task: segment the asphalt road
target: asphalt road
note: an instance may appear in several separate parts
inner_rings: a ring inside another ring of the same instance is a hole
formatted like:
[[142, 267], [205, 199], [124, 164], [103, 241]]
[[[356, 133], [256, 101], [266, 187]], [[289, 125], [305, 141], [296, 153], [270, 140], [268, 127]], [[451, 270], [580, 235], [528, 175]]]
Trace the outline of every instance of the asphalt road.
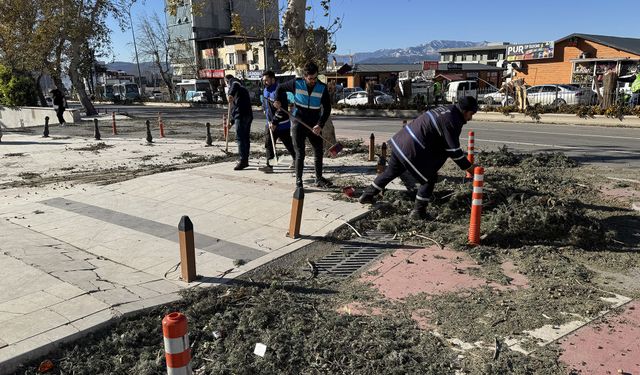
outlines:
[[[621, 128], [590, 126], [529, 124], [478, 122], [472, 121], [466, 125], [460, 142], [466, 145], [467, 131], [475, 130], [476, 150], [493, 150], [505, 145], [511, 149], [524, 152], [564, 152], [583, 163], [592, 164], [603, 164], [613, 167], [627, 167], [640, 168], [640, 128]], [[360, 138], [368, 140], [371, 133], [374, 133], [378, 142], [386, 141], [402, 127], [402, 119], [336, 116], [333, 120], [339, 138]], [[203, 121], [217, 121], [226, 110], [218, 108], [191, 108], [135, 106], [98, 106], [101, 110], [125, 112], [132, 116], [143, 118], [155, 118], [160, 110], [166, 119]], [[254, 124], [264, 124], [264, 115], [254, 111]], [[253, 130], [258, 131], [263, 127], [254, 125]]]

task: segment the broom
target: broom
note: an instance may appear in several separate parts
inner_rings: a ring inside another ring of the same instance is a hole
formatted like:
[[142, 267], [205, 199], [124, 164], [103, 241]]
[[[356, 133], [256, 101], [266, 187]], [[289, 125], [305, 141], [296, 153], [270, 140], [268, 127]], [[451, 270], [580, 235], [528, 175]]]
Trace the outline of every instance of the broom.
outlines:
[[[339, 142], [337, 142], [337, 143], [331, 146], [328, 150], [332, 157], [334, 157], [344, 149], [343, 145]], [[313, 131], [313, 127], [310, 126], [301, 120], [297, 118], [295, 118], [295, 120], [304, 126], [314, 134]], [[291, 113], [286, 110], [281, 106], [280, 110], [281, 110], [287, 114], [290, 118], [294, 118], [294, 117]], [[325, 141], [328, 143], [332, 142], [331, 141], [326, 139], [326, 138], [321, 135], [317, 135], [320, 137]]]

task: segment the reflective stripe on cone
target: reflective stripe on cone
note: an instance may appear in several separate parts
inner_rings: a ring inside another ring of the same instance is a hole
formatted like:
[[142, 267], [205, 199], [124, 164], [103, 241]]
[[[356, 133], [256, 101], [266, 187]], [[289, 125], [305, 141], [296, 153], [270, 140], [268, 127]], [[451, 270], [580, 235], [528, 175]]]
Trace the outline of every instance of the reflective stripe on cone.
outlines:
[[474, 170], [474, 176], [472, 198], [471, 214], [468, 238], [471, 245], [480, 245], [480, 231], [482, 207], [483, 193], [484, 168], [480, 167], [476, 167]]

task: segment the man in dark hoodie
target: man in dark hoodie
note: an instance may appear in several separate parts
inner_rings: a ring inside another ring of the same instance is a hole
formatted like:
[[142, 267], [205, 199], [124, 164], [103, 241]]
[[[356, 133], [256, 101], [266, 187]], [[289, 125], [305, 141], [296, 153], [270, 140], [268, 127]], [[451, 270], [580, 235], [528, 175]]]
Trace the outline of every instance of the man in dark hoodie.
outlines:
[[228, 102], [231, 107], [231, 120], [236, 129], [236, 139], [238, 146], [239, 159], [237, 164], [233, 170], [242, 170], [249, 166], [248, 162], [250, 151], [250, 131], [253, 118], [251, 103], [248, 90], [243, 86], [241, 82], [232, 75], [227, 75], [225, 78], [226, 85], [228, 86]]
[[474, 165], [467, 160], [465, 152], [461, 149], [459, 139], [464, 124], [471, 120], [473, 116], [478, 110], [478, 104], [475, 98], [468, 96], [460, 99], [456, 105], [439, 107], [428, 111], [404, 127], [390, 139], [392, 153], [384, 173], [378, 176], [370, 186], [366, 188], [359, 200], [362, 203], [373, 203], [377, 195], [383, 191], [386, 185], [406, 171], [410, 172], [421, 184], [417, 192], [414, 209], [410, 212], [410, 217], [418, 219], [428, 219], [426, 208], [432, 199], [432, 195], [437, 178], [437, 173], [449, 157], [462, 169], [473, 173]]

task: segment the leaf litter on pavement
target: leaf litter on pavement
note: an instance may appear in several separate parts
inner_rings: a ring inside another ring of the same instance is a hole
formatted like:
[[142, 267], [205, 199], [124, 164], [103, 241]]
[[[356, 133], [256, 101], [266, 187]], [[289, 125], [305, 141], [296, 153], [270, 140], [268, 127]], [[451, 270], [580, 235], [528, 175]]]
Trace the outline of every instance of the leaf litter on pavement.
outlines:
[[[509, 287], [511, 281], [500, 265], [509, 260], [528, 281], [528, 287], [499, 289], [484, 287], [434, 295], [415, 294], [397, 302], [385, 299], [375, 288], [354, 277], [343, 280], [312, 276], [306, 265], [357, 235], [344, 226], [322, 241], [310, 245], [306, 259], [283, 260], [280, 265], [255, 270], [227, 286], [187, 290], [182, 301], [141, 313], [64, 347], [54, 355], [55, 373], [120, 373], [157, 374], [165, 372], [160, 321], [167, 312], [182, 311], [189, 319], [194, 371], [198, 374], [263, 374], [286, 373], [313, 374], [453, 374], [563, 374], [569, 370], [558, 360], [559, 348], [552, 344], [542, 347], [522, 333], [548, 324], [558, 326], [577, 317], [594, 317], [611, 306], [601, 299], [616, 291], [631, 297], [640, 296], [640, 289], [602, 284], [599, 271], [613, 271], [623, 274], [639, 269], [638, 240], [631, 231], [616, 225], [621, 219], [637, 225], [639, 216], [616, 201], [604, 200], [593, 187], [597, 170], [580, 167], [562, 154], [516, 154], [505, 148], [480, 154], [477, 163], [486, 167], [481, 246], [469, 247], [466, 239], [470, 205], [470, 181], [464, 181], [453, 165], [446, 165], [429, 211], [434, 221], [414, 221], [405, 217], [414, 204], [411, 192], [388, 190], [370, 214], [352, 223], [359, 233], [380, 229], [393, 234], [404, 243], [429, 247], [435, 241], [469, 256], [479, 265], [470, 273]], [[466, 342], [502, 343], [498, 355], [485, 347], [461, 351], [449, 339], [457, 338]], [[379, 313], [352, 314], [341, 311], [341, 306], [356, 301]], [[505, 347], [505, 338], [520, 338], [530, 352], [529, 356]], [[438, 335], [418, 327], [411, 313], [422, 311]], [[342, 183], [363, 188], [369, 181], [344, 177]], [[257, 342], [268, 346], [264, 358], [252, 354]], [[38, 366], [35, 362], [16, 373], [33, 374]]]

